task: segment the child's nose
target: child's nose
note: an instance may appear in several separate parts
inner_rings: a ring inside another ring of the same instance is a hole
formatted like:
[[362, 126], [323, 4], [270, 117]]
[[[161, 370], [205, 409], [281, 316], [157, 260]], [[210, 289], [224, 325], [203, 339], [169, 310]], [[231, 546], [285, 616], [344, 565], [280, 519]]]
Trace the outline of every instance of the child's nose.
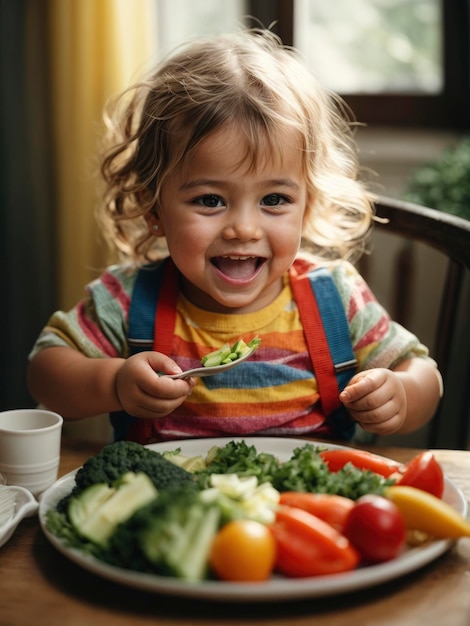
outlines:
[[262, 232], [256, 212], [252, 211], [243, 211], [235, 213], [231, 216], [229, 221], [224, 228], [223, 235], [226, 239], [238, 239], [241, 241], [247, 241], [260, 238], [262, 236]]

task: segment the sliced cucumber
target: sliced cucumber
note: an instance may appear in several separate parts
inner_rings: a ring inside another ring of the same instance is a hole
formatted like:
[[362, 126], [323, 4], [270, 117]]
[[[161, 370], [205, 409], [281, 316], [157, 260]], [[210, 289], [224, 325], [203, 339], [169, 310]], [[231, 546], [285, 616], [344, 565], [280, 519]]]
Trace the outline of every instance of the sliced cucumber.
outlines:
[[127, 520], [140, 508], [144, 506], [157, 497], [158, 493], [150, 478], [145, 473], [135, 473], [128, 472], [120, 483], [118, 487], [110, 487], [105, 484], [96, 484], [89, 487], [70, 502], [68, 511], [70, 519], [79, 534], [100, 545], [105, 545], [117, 525]]
[[220, 348], [202, 357], [201, 364], [206, 367], [211, 367], [231, 363], [243, 356], [252, 349], [256, 349], [261, 343], [261, 339], [257, 337], [247, 343], [242, 339], [237, 340], [231, 347], [227, 342]]
[[69, 504], [68, 511], [69, 517], [71, 522], [78, 532], [86, 521], [110, 498], [114, 495], [116, 489], [104, 483], [100, 483], [89, 486], [79, 497], [72, 498]]

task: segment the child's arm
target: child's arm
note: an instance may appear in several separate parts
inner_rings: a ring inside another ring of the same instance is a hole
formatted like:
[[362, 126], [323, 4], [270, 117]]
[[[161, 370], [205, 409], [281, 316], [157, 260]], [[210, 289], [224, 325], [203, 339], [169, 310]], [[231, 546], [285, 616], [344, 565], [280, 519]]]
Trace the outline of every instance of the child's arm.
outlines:
[[158, 376], [159, 371], [170, 374], [182, 371], [171, 358], [156, 352], [144, 352], [125, 359], [119, 358], [90, 358], [71, 348], [63, 347], [49, 347], [36, 354], [28, 366], [28, 383], [31, 395], [44, 406], [61, 414], [66, 419], [79, 419], [123, 409], [135, 417], [150, 418], [163, 417], [178, 407], [191, 392], [193, 381], [175, 380]]
[[411, 358], [399, 364], [392, 370], [381, 368], [373, 369], [361, 372], [352, 378], [350, 382], [340, 395], [340, 399], [351, 415], [365, 430], [380, 435], [386, 435], [394, 433], [405, 434], [416, 430], [428, 422], [436, 411], [442, 392], [442, 379], [439, 372], [432, 363], [421, 358]]

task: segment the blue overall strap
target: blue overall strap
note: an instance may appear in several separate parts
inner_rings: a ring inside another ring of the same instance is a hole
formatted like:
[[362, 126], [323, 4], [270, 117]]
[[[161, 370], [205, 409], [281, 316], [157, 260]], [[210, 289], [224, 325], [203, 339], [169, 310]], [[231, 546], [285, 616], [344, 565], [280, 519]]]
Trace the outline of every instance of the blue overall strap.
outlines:
[[294, 268], [291, 282], [302, 322], [307, 344], [319, 391], [321, 404], [328, 422], [338, 436], [349, 440], [354, 435], [355, 424], [339, 401], [339, 394], [356, 372], [357, 362], [352, 348], [348, 322], [342, 301], [330, 273], [324, 268], [319, 268], [299, 276]]
[[143, 266], [138, 272], [133, 290], [128, 319], [128, 342], [132, 354], [147, 350], [153, 350], [155, 314], [157, 303], [163, 279], [166, 261], [156, 264]]
[[356, 371], [357, 363], [352, 347], [349, 326], [343, 304], [336, 286], [330, 273], [324, 268], [318, 268], [308, 275], [315, 296], [330, 350], [331, 358], [333, 362], [338, 385], [340, 391], [345, 387]]
[[[153, 349], [154, 333], [155, 312], [159, 295], [163, 280], [166, 264], [166, 260], [159, 263], [144, 266], [138, 271], [132, 293], [128, 319], [128, 341], [131, 354]], [[123, 411], [118, 411], [110, 414], [110, 421], [113, 428], [115, 441], [127, 439], [130, 429], [135, 425], [136, 419]]]

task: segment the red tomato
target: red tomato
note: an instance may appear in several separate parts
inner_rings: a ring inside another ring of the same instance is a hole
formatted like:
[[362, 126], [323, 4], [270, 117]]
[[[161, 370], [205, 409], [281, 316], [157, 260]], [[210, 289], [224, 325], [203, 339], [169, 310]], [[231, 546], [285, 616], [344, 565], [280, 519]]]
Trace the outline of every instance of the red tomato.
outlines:
[[320, 456], [327, 464], [330, 471], [335, 472], [343, 468], [349, 462], [355, 467], [362, 470], [369, 470], [384, 477], [388, 477], [395, 472], [399, 471], [401, 465], [394, 461], [366, 451], [349, 448], [337, 448], [319, 452]]
[[355, 504], [353, 500], [342, 496], [329, 494], [317, 493], [291, 492], [282, 492], [280, 496], [280, 504], [295, 507], [306, 511], [316, 516], [329, 524], [342, 533], [347, 516]]
[[274, 568], [276, 551], [276, 544], [268, 527], [256, 521], [247, 519], [238, 519], [230, 522], [221, 528], [214, 538], [209, 558], [210, 565], [214, 573], [221, 579], [227, 581], [236, 581], [257, 582], [267, 580], [270, 576]]
[[363, 560], [369, 563], [376, 563], [388, 561], [398, 556], [406, 545], [406, 528], [404, 519], [396, 504], [381, 496], [369, 494], [361, 497], [357, 500], [346, 521], [344, 532], [346, 536], [361, 554]]
[[444, 491], [444, 477], [443, 470], [431, 451], [427, 451], [417, 455], [401, 469], [402, 476], [397, 480], [397, 484], [415, 487], [427, 492], [441, 499]]
[[277, 548], [276, 569], [281, 573], [290, 577], [307, 577], [332, 574], [351, 570], [356, 567], [360, 559], [359, 554], [346, 538], [327, 523], [305, 511], [294, 507], [281, 506], [276, 513], [276, 520], [270, 527], [276, 541]]

